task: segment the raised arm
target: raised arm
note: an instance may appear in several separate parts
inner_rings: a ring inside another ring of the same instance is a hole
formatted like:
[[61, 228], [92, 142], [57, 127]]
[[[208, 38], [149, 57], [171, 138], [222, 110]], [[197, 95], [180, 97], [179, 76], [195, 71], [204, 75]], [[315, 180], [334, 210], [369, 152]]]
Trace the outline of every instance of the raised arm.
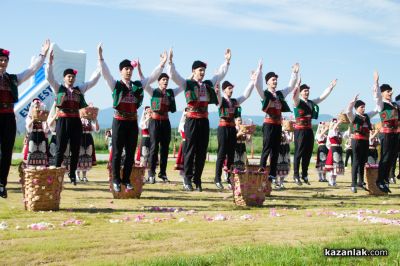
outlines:
[[382, 111], [383, 107], [383, 104], [382, 97], [381, 93], [379, 89], [379, 75], [377, 71], [375, 71], [374, 74], [374, 80], [373, 91], [374, 99], [376, 104], [376, 108], [375, 108], [378, 112]]
[[[141, 65], [139, 60], [138, 58], [137, 65], [139, 78], [142, 80], [144, 79], [143, 73], [141, 67]], [[149, 83], [148, 82], [144, 88], [144, 91], [148, 93], [151, 97], [153, 93], [153, 89], [151, 88], [151, 84]]]
[[101, 42], [98, 46], [98, 55], [99, 63], [102, 75], [106, 81], [111, 91], [113, 91], [115, 87], [116, 81], [111, 74], [109, 69], [103, 58], [103, 52], [102, 45]]
[[261, 59], [259, 62], [259, 64], [256, 72], [257, 74], [257, 76], [255, 84], [256, 89], [262, 100], [266, 99], [265, 98], [263, 87], [263, 82], [262, 75], [263, 77], [262, 69], [263, 63]]
[[284, 97], [285, 97], [293, 91], [298, 78], [298, 74], [300, 67], [299, 63], [295, 63], [292, 67], [292, 72], [288, 87], [287, 87], [281, 91]]
[[167, 53], [165, 50], [160, 56], [160, 63], [152, 72], [148, 78], [141, 79], [142, 85], [145, 89], [148, 83], [149, 85], [156, 81], [162, 72], [164, 68], [165, 64], [167, 60]]
[[42, 46], [41, 51], [39, 55], [35, 60], [29, 67], [29, 68], [22, 72], [18, 74], [17, 73], [17, 77], [18, 85], [19, 85], [28, 80], [31, 76], [35, 74], [38, 69], [43, 65], [44, 61], [49, 49], [50, 45], [50, 40], [47, 39]]
[[181, 90], [185, 90], [186, 88], [186, 80], [176, 71], [175, 66], [173, 62], [173, 51], [174, 50], [170, 49], [169, 54], [170, 76], [170, 77], [178, 86], [179, 87], [183, 89]]
[[217, 95], [218, 103], [219, 108], [222, 104], [222, 98], [221, 93], [222, 93], [220, 89], [220, 82], [217, 82], [214, 87], [216, 95]]
[[230, 63], [231, 57], [231, 50], [229, 49], [227, 49], [225, 53], [225, 61], [220, 67], [216, 74], [213, 76], [211, 80], [214, 85], [218, 82], [222, 80], [226, 75], [228, 71]]
[[251, 94], [258, 76], [257, 72], [252, 72], [251, 75], [250, 79], [251, 79], [244, 91], [242, 96], [238, 97], [237, 100], [237, 101], [239, 105], [243, 103], [244, 101], [248, 99]]
[[299, 105], [300, 101], [300, 90], [301, 78], [298, 78], [297, 82], [296, 83], [295, 88], [293, 92], [293, 101], [294, 107], [297, 107]]
[[352, 110], [353, 110], [354, 105], [358, 98], [358, 93], [352, 100], [349, 104], [346, 111], [346, 114], [349, 119], [350, 122], [353, 122], [355, 118]]
[[330, 84], [318, 98], [311, 100], [316, 104], [318, 104], [325, 100], [330, 94], [336, 85], [337, 81], [337, 79], [333, 79]]
[[90, 89], [96, 85], [99, 80], [101, 75], [101, 70], [99, 66], [92, 74], [90, 80], [86, 82], [81, 85], [78, 86], [81, 92], [84, 93], [85, 93]]
[[48, 81], [50, 85], [53, 89], [55, 93], [59, 93], [58, 92], [60, 85], [54, 78], [53, 69], [54, 53], [55, 52], [51, 51], [49, 59], [49, 62], [45, 72], [47, 81]]

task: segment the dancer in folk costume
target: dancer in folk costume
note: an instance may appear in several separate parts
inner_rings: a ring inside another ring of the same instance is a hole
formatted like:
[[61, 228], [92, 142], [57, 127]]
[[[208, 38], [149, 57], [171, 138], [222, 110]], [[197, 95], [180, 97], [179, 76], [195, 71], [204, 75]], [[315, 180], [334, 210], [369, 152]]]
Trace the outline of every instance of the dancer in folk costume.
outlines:
[[[236, 98], [232, 98], [234, 85], [227, 80], [222, 83], [223, 98], [219, 93], [218, 95], [219, 109], [219, 118], [220, 118], [217, 132], [218, 146], [215, 176], [214, 182], [218, 189], [224, 189], [221, 179], [222, 169], [226, 158], [226, 167], [230, 170], [234, 162], [234, 158], [236, 141], [236, 137], [235, 118], [241, 117], [241, 109], [240, 105], [250, 96], [259, 72], [253, 72], [250, 78], [250, 81], [244, 91], [242, 96]], [[227, 183], [230, 184], [230, 180], [228, 175]]]
[[[351, 123], [351, 131], [350, 135], [352, 138], [351, 144], [352, 144], [353, 159], [352, 164], [352, 183], [351, 190], [353, 193], [357, 193], [357, 187], [361, 188], [366, 190], [364, 179], [364, 167], [367, 162], [368, 158], [369, 143], [370, 131], [372, 130], [372, 126], [370, 120], [373, 116], [377, 114], [377, 111], [365, 113], [365, 103], [358, 99], [358, 95], [357, 94], [353, 100], [350, 103], [347, 109], [346, 115]], [[352, 108], [355, 108], [356, 112], [353, 114]]]
[[337, 175], [344, 175], [344, 165], [342, 157], [343, 150], [341, 145], [342, 141], [342, 135], [339, 130], [340, 120], [339, 122], [335, 117], [330, 123], [328, 134], [327, 142], [327, 146], [329, 150], [325, 166], [325, 171], [329, 172], [329, 186], [337, 186], [336, 179]]
[[110, 129], [108, 130], [106, 130], [105, 133], [105, 140], [107, 147], [108, 150], [111, 155], [112, 143], [112, 130]]
[[60, 167], [63, 162], [66, 149], [69, 141], [70, 152], [69, 177], [72, 184], [76, 185], [76, 171], [78, 163], [81, 138], [82, 136], [82, 125], [79, 113], [79, 109], [83, 108], [88, 106], [85, 100], [84, 94], [90, 89], [96, 85], [100, 77], [100, 70], [98, 67], [92, 75], [89, 81], [77, 86], [75, 86], [76, 75], [79, 73], [75, 70], [70, 68], [64, 70], [63, 75], [63, 85], [54, 79], [53, 68], [54, 54], [52, 50], [50, 55], [49, 62], [46, 72], [46, 77], [56, 96], [56, 105], [58, 108], [57, 115], [58, 117], [56, 127], [57, 144], [56, 163], [56, 167]]
[[185, 79], [178, 74], [172, 61], [172, 57], [170, 55], [170, 70], [171, 78], [180, 88], [184, 89], [186, 101], [188, 105], [188, 109], [185, 125], [185, 129], [186, 143], [184, 147], [184, 161], [185, 179], [184, 190], [193, 192], [192, 179], [195, 184], [198, 191], [202, 192], [202, 183], [201, 178], [206, 158], [209, 139], [209, 131], [208, 108], [208, 104], [218, 104], [217, 92], [215, 90], [215, 84], [224, 78], [227, 72], [231, 57], [231, 53], [228, 48], [225, 54], [225, 61], [221, 66], [216, 75], [210, 80], [204, 80], [205, 72], [207, 65], [201, 61], [194, 61], [192, 65], [192, 72], [193, 74], [191, 79]]
[[289, 174], [290, 170], [290, 144], [293, 140], [293, 133], [286, 130], [282, 130], [281, 141], [279, 150], [279, 154], [277, 164], [277, 179], [275, 182], [275, 187], [278, 189], [284, 189], [284, 181], [285, 177]]
[[343, 134], [343, 138], [345, 141], [344, 145], [345, 159], [345, 169], [347, 169], [347, 167], [349, 159], [351, 160], [351, 166], [353, 163], [353, 158], [352, 141], [353, 137], [351, 131], [351, 127], [349, 127], [347, 131]]
[[[318, 119], [319, 111], [319, 104], [325, 100], [330, 94], [336, 85], [337, 79], [333, 80], [330, 84], [319, 97], [309, 101], [310, 87], [303, 83], [300, 87], [301, 79], [299, 78], [296, 88], [293, 93], [294, 111], [296, 122], [294, 126], [294, 140], [295, 146], [293, 168], [294, 173], [293, 177], [296, 184], [301, 185], [302, 184], [300, 178], [307, 184], [310, 185], [308, 174], [308, 169], [314, 146], [314, 134], [312, 128], [312, 119]], [[299, 171], [301, 162], [302, 172], [301, 177]]]
[[146, 106], [143, 111], [142, 114], [140, 121], [139, 126], [141, 129], [141, 138], [139, 148], [137, 149], [137, 153], [136, 160], [138, 165], [142, 167], [148, 167], [149, 158], [150, 154], [150, 139], [149, 128], [149, 124], [151, 117], [152, 110], [151, 110], [150, 106]]
[[84, 118], [81, 118], [82, 126], [82, 134], [80, 146], [79, 157], [77, 169], [77, 176], [80, 182], [88, 182], [87, 176], [87, 172], [96, 164], [95, 147], [92, 132], [99, 132], [100, 129], [99, 124], [97, 119], [93, 120], [88, 119]]
[[376, 104], [376, 108], [379, 112], [382, 125], [380, 132], [381, 153], [378, 172], [378, 178], [376, 183], [379, 189], [386, 193], [391, 193], [389, 186], [389, 176], [391, 167], [396, 159], [398, 148], [398, 135], [397, 131], [399, 120], [399, 106], [400, 102], [392, 102], [392, 90], [391, 86], [387, 84], [382, 84], [379, 88], [379, 75], [376, 71], [374, 74], [374, 93]]
[[[151, 149], [150, 147], [149, 171], [148, 175], [149, 175], [148, 181], [151, 185], [155, 183], [156, 168], [158, 159], [158, 154], [160, 151], [160, 170], [158, 176], [163, 182], [169, 182], [166, 171], [168, 160], [169, 145], [171, 140], [171, 126], [169, 118], [169, 112], [173, 113], [176, 112], [176, 108], [175, 97], [184, 91], [184, 87], [180, 87], [172, 89], [168, 87], [169, 79], [169, 75], [163, 72], [158, 78], [158, 88], [151, 88], [149, 83], [144, 89], [151, 97], [151, 118], [149, 122], [150, 140]], [[169, 55], [170, 61], [172, 63], [173, 52], [171, 48]]]
[[379, 130], [375, 128], [371, 133], [369, 138], [369, 142], [368, 159], [367, 163], [371, 165], [378, 165], [379, 161], [378, 160], [378, 151], [377, 149], [380, 144], [379, 137], [378, 139]]
[[38, 109], [39, 110], [45, 110], [46, 106], [36, 97], [32, 102], [29, 109], [28, 115], [26, 119], [26, 129], [29, 134], [28, 147], [27, 166], [48, 166], [48, 143], [47, 136], [48, 128], [47, 121], [40, 121], [34, 120], [33, 116], [33, 112]]
[[49, 147], [48, 154], [49, 162], [49, 166], [55, 166], [57, 148], [56, 139], [56, 127], [57, 117], [56, 102], [54, 102], [50, 110], [49, 115], [47, 119], [47, 124], [49, 129], [50, 135], [48, 138], [49, 140]]
[[178, 132], [180, 133], [182, 140], [179, 147], [178, 154], [176, 159], [176, 163], [174, 168], [175, 170], [179, 170], [179, 174], [182, 178], [182, 179], [184, 183], [184, 176], [185, 178], [184, 169], [184, 149], [185, 141], [186, 141], [184, 129], [186, 118], [188, 108], [184, 108], [186, 109], [182, 112], [182, 114], [178, 128]]
[[[393, 184], [396, 184], [396, 179], [400, 179], [400, 122], [399, 122], [397, 130], [398, 140], [398, 150], [395, 156], [395, 158], [392, 166], [391, 169], [389, 177], [389, 182]], [[395, 171], [396, 173], [396, 169], [397, 159], [399, 162], [399, 173], [396, 177]], [[395, 101], [398, 102], [400, 101], [400, 95], [399, 95], [395, 97]]]
[[[135, 159], [134, 155], [137, 143], [138, 135], [137, 110], [142, 104], [143, 98], [143, 88], [155, 81], [160, 75], [167, 59], [167, 55], [165, 51], [161, 57], [160, 63], [153, 71], [149, 77], [134, 81], [131, 80], [134, 68], [137, 66], [137, 62], [126, 59], [121, 61], [119, 65], [121, 80], [115, 80], [111, 74], [110, 71], [103, 58], [103, 50], [101, 44], [98, 47], [98, 53], [102, 74], [113, 94], [113, 106], [115, 110], [112, 127], [112, 174], [113, 178], [112, 182], [114, 191], [121, 192], [121, 182], [129, 190], [133, 189], [130, 178]], [[121, 167], [121, 158], [123, 150], [125, 150], [125, 160], [123, 168], [123, 175], [122, 180], [120, 175]]]
[[278, 76], [274, 72], [270, 72], [265, 75], [265, 82], [268, 88], [263, 91], [262, 72], [262, 63], [259, 66], [259, 72], [258, 79], [256, 83], [256, 88], [262, 100], [262, 110], [266, 113], [263, 126], [263, 147], [260, 162], [260, 171], [264, 173], [268, 157], [271, 156], [270, 161], [271, 168], [270, 166], [269, 180], [276, 179], [276, 174], [277, 162], [279, 154], [280, 141], [282, 132], [282, 112], [291, 112], [289, 106], [285, 100], [285, 97], [293, 91], [298, 78], [299, 64], [295, 64], [292, 68], [292, 73], [288, 88], [281, 90], [277, 90], [277, 84]]
[[0, 126], [0, 175], [0, 197], [7, 198], [7, 189], [6, 189], [9, 171], [11, 165], [12, 155], [16, 133], [16, 121], [14, 111], [14, 105], [18, 100], [18, 93], [19, 91], [18, 86], [27, 80], [43, 65], [45, 58], [50, 46], [50, 41], [46, 40], [42, 47], [40, 55], [35, 60], [28, 69], [18, 74], [9, 74], [7, 71], [10, 55], [10, 51], [0, 48]]
[[316, 166], [319, 177], [319, 182], [329, 182], [326, 178], [326, 174], [325, 167], [327, 156], [329, 151], [326, 145], [327, 143], [327, 133], [329, 129], [329, 124], [324, 122], [320, 122], [317, 129], [316, 136], [316, 141], [318, 145], [317, 154]]
[[247, 162], [247, 160], [246, 143], [251, 141], [251, 135], [247, 133], [245, 128], [240, 126], [244, 123], [241, 117], [237, 117], [235, 120], [236, 138], [236, 143], [234, 149], [234, 157], [233, 164], [235, 168], [239, 168], [244, 169], [245, 166]]

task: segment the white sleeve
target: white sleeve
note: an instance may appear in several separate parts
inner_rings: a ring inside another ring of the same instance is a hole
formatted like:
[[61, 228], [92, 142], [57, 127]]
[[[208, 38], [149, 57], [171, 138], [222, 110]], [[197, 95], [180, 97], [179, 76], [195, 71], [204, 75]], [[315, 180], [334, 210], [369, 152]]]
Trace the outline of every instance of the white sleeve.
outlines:
[[251, 80], [245, 89], [242, 96], [238, 97], [237, 100], [239, 105], [243, 103], [244, 101], [248, 99], [251, 94], [252, 91], [254, 87], [254, 82]]
[[116, 84], [116, 80], [113, 78], [107, 65], [104, 60], [100, 60], [100, 65], [101, 73], [104, 78], [106, 81], [108, 85], [111, 90], [114, 90]]
[[155, 67], [149, 77], [145, 78], [142, 80], [141, 81], [142, 85], [144, 88], [148, 85], [150, 85], [155, 81], [156, 81], [161, 74], [163, 70], [164, 66], [161, 62], [160, 64]]
[[53, 70], [53, 66], [49, 64], [48, 65], [45, 72], [47, 81], [48, 81], [50, 85], [53, 89], [55, 93], [59, 93], [58, 92], [60, 85], [55, 79], [54, 77]]
[[281, 90], [281, 92], [283, 95], [285, 97], [293, 91], [295, 87], [296, 81], [297, 83], [298, 74], [294, 72], [292, 72], [291, 77], [289, 82], [288, 87], [284, 88], [286, 89]]
[[180, 121], [178, 128], [179, 133], [180, 132], [184, 132], [184, 126], [186, 119], [186, 113], [187, 112], [183, 111]]
[[257, 77], [257, 80], [255, 84], [256, 89], [260, 96], [262, 100], [265, 100], [264, 90], [263, 89], [263, 85], [262, 72], [260, 69]]
[[354, 102], [351, 102], [348, 106], [346, 112], [347, 117], [348, 117], [350, 122], [353, 122], [355, 118], [354, 114], [353, 114], [352, 110], [354, 106]]
[[228, 71], [229, 67], [229, 63], [225, 61], [219, 68], [218, 72], [212, 77], [211, 81], [213, 84], [214, 85], [218, 82], [222, 81], [226, 75]]
[[140, 120], [139, 126], [141, 129], [145, 129], [146, 128], [145, 121], [145, 115], [146, 111], [144, 110], [143, 110]]
[[376, 110], [379, 112], [383, 110], [383, 102], [381, 93], [379, 89], [379, 83], [375, 83], [374, 86], [374, 90], [373, 88], [374, 94], [374, 98], [376, 105]]
[[78, 86], [80, 90], [83, 94], [87, 92], [90, 89], [96, 85], [100, 78], [101, 74], [101, 70], [100, 68], [96, 68], [96, 69], [92, 74], [90, 80], [86, 82], [81, 85]]
[[186, 80], [182, 77], [180, 75], [176, 70], [174, 65], [173, 62], [170, 66], [170, 74], [171, 78], [178, 86], [179, 87], [183, 89], [181, 90], [185, 90], [186, 88]]
[[312, 101], [316, 104], [318, 104], [325, 100], [330, 94], [332, 92], [333, 88], [334, 87], [330, 86], [328, 87], [327, 87], [321, 95], [317, 98], [313, 100]]
[[18, 74], [17, 75], [17, 80], [19, 86], [21, 84], [28, 79], [43, 65], [45, 58], [45, 56], [41, 55], [39, 55], [31, 65], [24, 71]]

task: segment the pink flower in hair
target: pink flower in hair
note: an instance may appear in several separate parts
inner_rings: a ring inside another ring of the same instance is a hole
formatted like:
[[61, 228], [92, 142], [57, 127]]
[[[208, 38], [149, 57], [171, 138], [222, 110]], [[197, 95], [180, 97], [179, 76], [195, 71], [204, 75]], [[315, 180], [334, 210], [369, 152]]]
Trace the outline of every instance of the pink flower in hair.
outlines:
[[131, 66], [134, 68], [136, 68], [138, 66], [138, 62], [136, 60], [132, 60], [131, 62]]
[[3, 49], [2, 53], [4, 54], [2, 55], [9, 56], [10, 52], [11, 51], [7, 50]]
[[75, 76], [77, 75], [78, 71], [75, 69], [74, 68], [73, 72]]

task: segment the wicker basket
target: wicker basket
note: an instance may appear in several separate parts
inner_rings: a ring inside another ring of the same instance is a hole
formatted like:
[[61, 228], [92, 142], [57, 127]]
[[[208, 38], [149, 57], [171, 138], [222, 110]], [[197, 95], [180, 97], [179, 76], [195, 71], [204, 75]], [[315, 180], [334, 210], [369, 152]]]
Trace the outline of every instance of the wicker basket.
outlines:
[[350, 123], [349, 119], [347, 115], [343, 113], [340, 113], [338, 116], [338, 121], [339, 121], [343, 124], [350, 124]]
[[60, 200], [60, 196], [63, 186], [63, 179], [65, 171], [65, 168], [56, 168], [52, 169], [48, 168], [42, 169], [27, 168], [23, 169], [23, 173], [22, 184], [25, 208], [26, 210], [31, 211], [54, 211], [59, 210]]
[[386, 195], [388, 194], [382, 191], [376, 186], [376, 182], [378, 177], [378, 167], [377, 165], [371, 166], [367, 164], [365, 167], [365, 176], [366, 186], [368, 190], [368, 194], [371, 195]]
[[251, 125], [241, 124], [240, 126], [240, 130], [249, 135], [255, 134], [254, 133], [256, 129], [256, 125]]
[[35, 121], [46, 121], [48, 117], [49, 113], [49, 111], [45, 110], [35, 109], [37, 108], [33, 109], [32, 114], [32, 119]]
[[[143, 178], [145, 174], [145, 167], [138, 167], [134, 166], [132, 170], [130, 177], [130, 181], [133, 187], [133, 189], [131, 190], [127, 190], [125, 186], [121, 183], [121, 192], [117, 192], [113, 190], [112, 183], [112, 175], [110, 175], [110, 189], [115, 199], [125, 199], [136, 198], [136, 199], [140, 198], [142, 192], [143, 186]], [[121, 176], [123, 176], [123, 169], [121, 169]]]
[[283, 120], [282, 123], [282, 129], [289, 132], [294, 132], [294, 121], [288, 120]]
[[80, 109], [79, 111], [81, 119], [82, 118], [84, 118], [89, 120], [93, 120], [97, 119], [99, 109], [95, 107], [89, 106], [88, 107]]
[[239, 206], [262, 206], [266, 195], [270, 195], [271, 191], [271, 185], [268, 180], [269, 166], [264, 173], [260, 173], [256, 170], [260, 167], [256, 165], [248, 165], [245, 172], [237, 172], [233, 171], [233, 193], [234, 203]]

